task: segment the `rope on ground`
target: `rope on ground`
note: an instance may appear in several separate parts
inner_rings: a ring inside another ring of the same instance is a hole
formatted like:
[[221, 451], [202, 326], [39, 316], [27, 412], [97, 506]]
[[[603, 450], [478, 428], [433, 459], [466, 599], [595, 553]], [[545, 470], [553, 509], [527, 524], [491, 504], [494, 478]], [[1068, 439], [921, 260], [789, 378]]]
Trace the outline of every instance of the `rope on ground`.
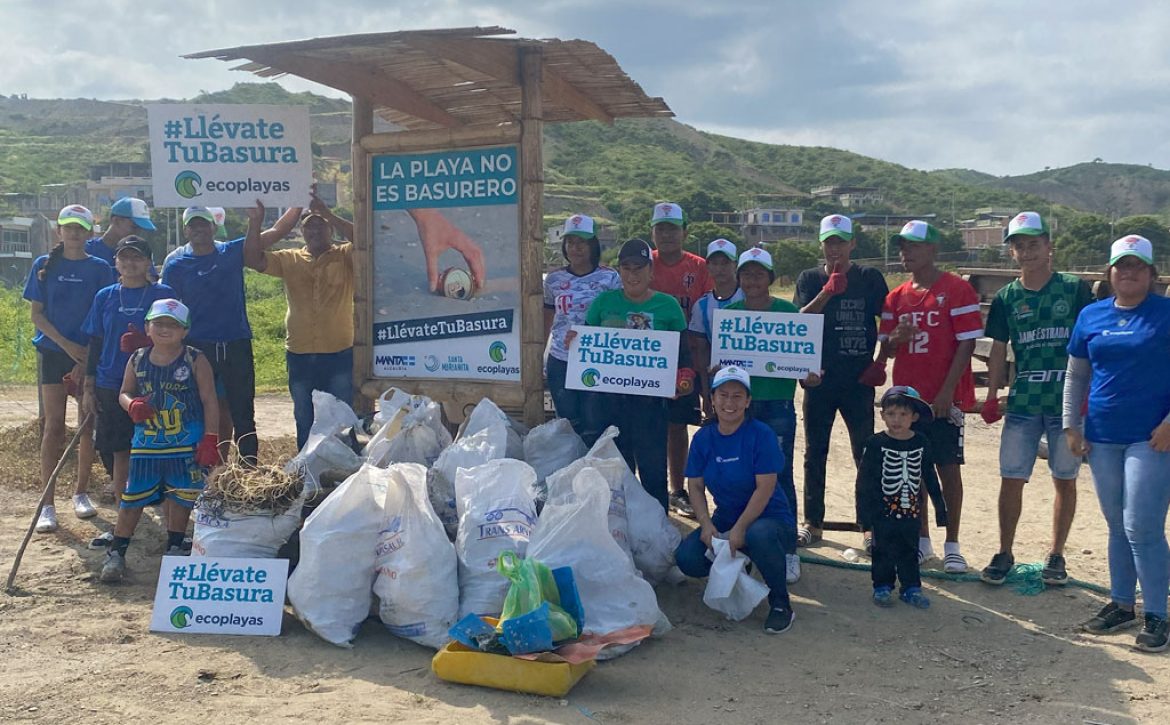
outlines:
[[[1041, 576], [1043, 563], [1032, 563], [1028, 564], [1017, 564], [1005, 580], [1017, 593], [1030, 596], [1039, 594], [1047, 588]], [[869, 572], [871, 568], [870, 564], [837, 560], [804, 552], [799, 553], [801, 562], [844, 569]], [[981, 581], [979, 574], [969, 572], [955, 573], [929, 569], [925, 569], [921, 571], [921, 577], [948, 581], [964, 582]], [[1108, 595], [1109, 589], [1101, 585], [1070, 577], [1064, 586], [1075, 586], [1097, 594]]]

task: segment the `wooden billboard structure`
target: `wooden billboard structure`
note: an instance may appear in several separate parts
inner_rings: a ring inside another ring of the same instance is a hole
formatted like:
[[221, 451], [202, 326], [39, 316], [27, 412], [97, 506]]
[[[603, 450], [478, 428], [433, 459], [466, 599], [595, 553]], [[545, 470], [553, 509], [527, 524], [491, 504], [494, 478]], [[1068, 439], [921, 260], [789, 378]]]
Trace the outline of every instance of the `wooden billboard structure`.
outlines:
[[[542, 124], [590, 120], [611, 124], [618, 118], [674, 116], [662, 99], [648, 97], [607, 52], [588, 41], [505, 37], [515, 32], [501, 27], [470, 28], [362, 34], [205, 51], [184, 56], [246, 62], [234, 68], [268, 78], [292, 74], [350, 94], [353, 102], [352, 168], [355, 239], [355, 386], [368, 404], [391, 386], [442, 401], [457, 418], [467, 406], [487, 396], [503, 408], [520, 411], [529, 426], [543, 421], [542, 355], [545, 344], [543, 316], [542, 255], [545, 238], [542, 207], [543, 185]], [[519, 150], [520, 382], [374, 377], [374, 285], [371, 160], [375, 154], [474, 149], [513, 143]], [[402, 130], [374, 134], [375, 115]]]

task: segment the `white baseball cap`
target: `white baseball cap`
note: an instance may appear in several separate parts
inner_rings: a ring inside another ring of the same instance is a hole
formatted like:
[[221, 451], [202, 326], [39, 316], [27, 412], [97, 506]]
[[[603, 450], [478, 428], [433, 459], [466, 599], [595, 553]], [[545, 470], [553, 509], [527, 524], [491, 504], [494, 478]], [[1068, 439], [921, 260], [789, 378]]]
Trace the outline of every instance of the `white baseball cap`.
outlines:
[[94, 222], [94, 217], [91, 211], [85, 207], [80, 205], [75, 204], [64, 207], [60, 210], [57, 222], [59, 227], [71, 224], [75, 224], [81, 226], [87, 230], [92, 230]]
[[114, 203], [110, 209], [110, 215], [129, 218], [141, 229], [153, 232], [156, 228], [150, 218], [150, 210], [144, 200], [132, 197], [123, 197]]
[[581, 214], [575, 214], [564, 221], [563, 236], [576, 236], [588, 239], [595, 236], [594, 220], [589, 216]]
[[667, 202], [655, 204], [651, 223], [651, 227], [660, 223], [671, 223], [681, 227], [686, 227], [686, 221], [684, 213], [681, 207], [678, 204]]
[[157, 300], [153, 302], [146, 315], [144, 320], [148, 321], [162, 317], [167, 317], [173, 319], [185, 328], [189, 327], [189, 310], [181, 301], [171, 298]]
[[773, 271], [773, 261], [771, 255], [765, 250], [759, 247], [754, 247], [747, 250], [740, 255], [737, 265], [737, 270], [741, 269], [746, 263], [757, 263], [764, 267], [769, 271]]
[[1144, 237], [1137, 235], [1129, 235], [1112, 242], [1109, 264], [1111, 266], [1115, 264], [1122, 258], [1128, 256], [1133, 256], [1137, 257], [1147, 264], [1154, 265], [1153, 251], [1151, 242]]
[[1050, 233], [1048, 226], [1039, 213], [1029, 211], [1025, 211], [1018, 214], [1010, 220], [1004, 241], [1009, 241], [1015, 235], [1037, 236], [1046, 236]]
[[737, 259], [737, 250], [735, 245], [727, 239], [717, 238], [708, 244], [705, 258], [710, 259], [713, 255], [721, 253], [728, 257], [734, 263]]
[[852, 221], [848, 216], [836, 214], [823, 217], [820, 223], [819, 241], [823, 242], [829, 238], [835, 236], [847, 241], [852, 241], [853, 237], [853, 228]]
[[750, 377], [746, 371], [739, 367], [735, 366], [727, 366], [719, 369], [715, 374], [712, 380], [711, 386], [712, 392], [721, 385], [727, 382], [733, 381], [741, 383], [750, 393]]

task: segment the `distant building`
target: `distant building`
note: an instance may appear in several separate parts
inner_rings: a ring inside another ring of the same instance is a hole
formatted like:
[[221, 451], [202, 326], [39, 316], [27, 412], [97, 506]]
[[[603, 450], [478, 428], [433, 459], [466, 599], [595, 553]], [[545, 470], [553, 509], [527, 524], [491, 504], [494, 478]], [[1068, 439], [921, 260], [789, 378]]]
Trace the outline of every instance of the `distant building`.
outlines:
[[33, 259], [49, 251], [54, 225], [45, 217], [39, 215], [34, 217], [17, 216], [4, 218], [0, 216], [0, 281], [9, 286], [21, 286], [27, 278]]
[[845, 186], [831, 185], [813, 188], [809, 191], [814, 199], [827, 198], [833, 198], [842, 208], [858, 208], [864, 206], [881, 204], [885, 198], [877, 187]]
[[964, 248], [970, 250], [1002, 247], [1008, 223], [1015, 212], [1011, 209], [986, 207], [975, 210], [975, 218], [960, 221], [958, 225]]
[[710, 212], [710, 220], [715, 224], [735, 228], [741, 235], [748, 246], [754, 246], [761, 243], [772, 242], [797, 235], [804, 222], [804, 210], [796, 208], [781, 209], [777, 208], [752, 208], [741, 211], [726, 211]]

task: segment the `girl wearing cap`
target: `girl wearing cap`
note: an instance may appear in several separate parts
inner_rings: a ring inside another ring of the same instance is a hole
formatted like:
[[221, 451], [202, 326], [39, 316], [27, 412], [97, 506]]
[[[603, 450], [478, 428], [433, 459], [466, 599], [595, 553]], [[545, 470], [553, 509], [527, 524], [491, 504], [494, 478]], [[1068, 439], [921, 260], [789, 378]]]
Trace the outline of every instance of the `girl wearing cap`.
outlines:
[[[699, 527], [683, 540], [676, 550], [676, 563], [686, 575], [706, 578], [712, 565], [706, 554], [714, 537], [726, 537], [733, 553], [743, 551], [758, 568], [769, 588], [769, 610], [764, 627], [766, 633], [777, 634], [790, 628], [794, 619], [786, 586], [786, 554], [795, 538], [795, 515], [787, 498], [777, 486], [778, 475], [784, 467], [784, 457], [775, 434], [768, 426], [748, 415], [752, 400], [752, 381], [743, 369], [731, 365], [718, 371], [712, 381], [712, 396], [715, 420], [703, 426], [692, 439], [685, 471], [689, 496]], [[706, 494], [709, 490], [716, 505], [714, 513], [710, 513]]]
[[[44, 416], [41, 449], [41, 479], [47, 482], [60, 456], [64, 441], [67, 385], [78, 385], [83, 378], [88, 352], [82, 326], [96, 292], [113, 282], [113, 272], [106, 262], [85, 253], [85, 244], [93, 225], [93, 213], [79, 205], [70, 205], [61, 210], [57, 223], [58, 242], [48, 254], [39, 257], [34, 261], [22, 296], [31, 302], [31, 318], [36, 330], [33, 343], [38, 353], [39, 390]], [[89, 518], [97, 514], [87, 494], [94, 453], [91, 422], [80, 435], [77, 482], [73, 501], [75, 513], [79, 518]], [[48, 487], [42, 511], [34, 528], [41, 533], [55, 531], [58, 526], [54, 504], [54, 487]]]
[[601, 431], [598, 426], [604, 421], [592, 420], [595, 416], [587, 416], [586, 398], [592, 394], [585, 391], [565, 389], [568, 354], [565, 334], [575, 325], [584, 324], [586, 311], [595, 298], [604, 291], [621, 289], [621, 279], [615, 270], [600, 265], [600, 243], [594, 231], [594, 219], [582, 214], [576, 214], [565, 220], [562, 238], [562, 253], [568, 265], [548, 274], [544, 282], [544, 322], [549, 344], [546, 373], [548, 387], [558, 417], [566, 418], [589, 447], [593, 445]]
[[118, 397], [127, 363], [132, 353], [152, 344], [145, 332], [147, 311], [156, 300], [175, 297], [175, 293], [169, 286], [151, 282], [152, 252], [146, 241], [132, 234], [120, 241], [113, 256], [119, 282], [99, 290], [83, 325], [83, 332], [89, 336], [89, 351], [85, 383], [85, 407], [96, 419], [96, 445], [103, 454], [112, 456], [113, 463], [112, 480], [116, 501], [120, 501], [129, 471], [131, 442], [134, 431], [133, 422], [119, 404]]
[[[1161, 652], [1168, 647], [1167, 598], [1170, 587], [1170, 554], [1165, 533], [1167, 511], [1170, 506], [1170, 376], [1165, 375], [1165, 364], [1170, 358], [1170, 298], [1151, 293], [1157, 274], [1150, 241], [1134, 234], [1113, 242], [1107, 275], [1115, 296], [1087, 305], [1079, 314], [1069, 342], [1063, 405], [1063, 427], [1070, 450], [1076, 457], [1087, 454], [1100, 506], [1109, 529], [1108, 550], [1112, 600], [1082, 627], [1092, 633], [1109, 633], [1138, 624], [1134, 610], [1137, 584], [1142, 588], [1144, 621], [1134, 646], [1142, 651]], [[1088, 404], [1082, 433], [1082, 405], [1087, 393]]]

